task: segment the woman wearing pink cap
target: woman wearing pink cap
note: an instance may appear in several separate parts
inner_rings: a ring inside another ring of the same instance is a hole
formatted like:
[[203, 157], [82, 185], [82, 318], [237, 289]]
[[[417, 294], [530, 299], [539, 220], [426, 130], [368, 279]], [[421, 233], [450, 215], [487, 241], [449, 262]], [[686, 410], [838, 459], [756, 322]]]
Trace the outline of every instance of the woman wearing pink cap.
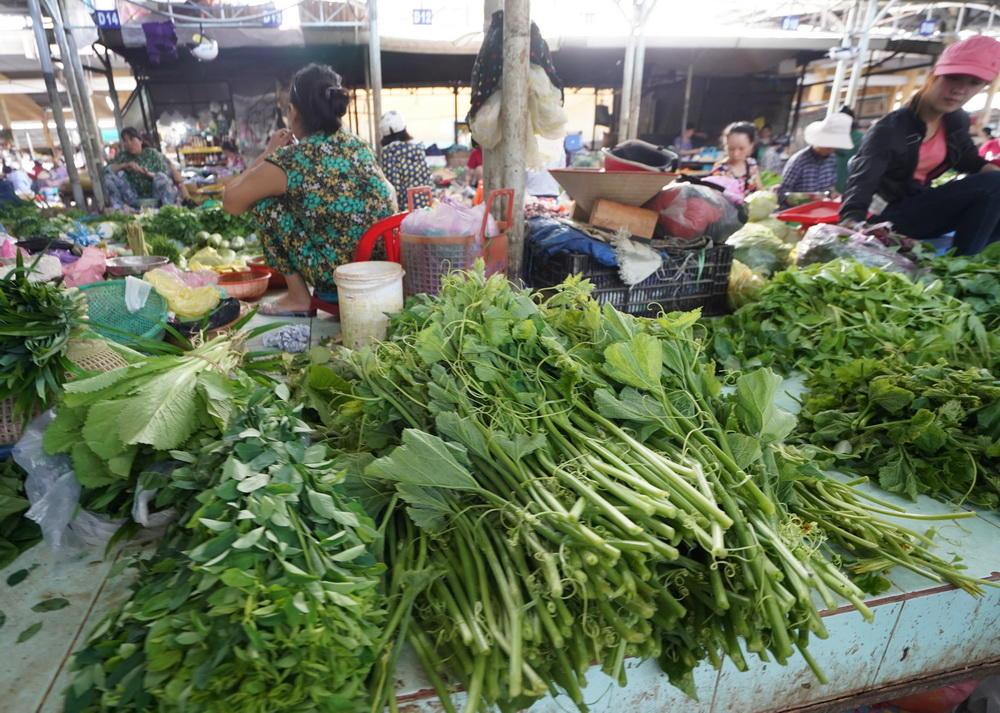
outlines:
[[[973, 255], [1000, 238], [1000, 169], [980, 157], [970, 137], [970, 117], [960, 108], [1000, 74], [1000, 42], [985, 36], [976, 36], [950, 45], [941, 55], [930, 78], [906, 106], [883, 117], [867, 133], [857, 154], [850, 163], [850, 174], [840, 215], [845, 224], [867, 220], [870, 208], [882, 220], [892, 221], [900, 232], [916, 238], [931, 239], [953, 231], [958, 254]], [[951, 168], [968, 175], [938, 188], [930, 188], [931, 181]]]

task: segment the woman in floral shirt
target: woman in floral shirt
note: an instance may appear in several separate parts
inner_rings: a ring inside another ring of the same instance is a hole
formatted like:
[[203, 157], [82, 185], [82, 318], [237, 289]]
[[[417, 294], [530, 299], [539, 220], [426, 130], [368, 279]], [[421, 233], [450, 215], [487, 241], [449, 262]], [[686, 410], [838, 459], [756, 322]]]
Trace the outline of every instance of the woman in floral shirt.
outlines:
[[[382, 138], [382, 166], [385, 175], [395, 189], [398, 203], [400, 207], [407, 205], [407, 193], [410, 188], [432, 187], [431, 174], [423, 148], [414, 142], [407, 130], [405, 120], [398, 111], [390, 111], [382, 116], [379, 127]], [[425, 207], [429, 205], [429, 197], [424, 193], [415, 198], [415, 207]]]
[[247, 170], [226, 186], [223, 207], [231, 215], [250, 211], [257, 223], [268, 265], [283, 272], [288, 285], [288, 294], [261, 309], [262, 313], [286, 316], [302, 316], [310, 313], [311, 299], [309, 285], [326, 292], [334, 289], [333, 273], [337, 266], [351, 261], [356, 243], [371, 225], [396, 211], [391, 187], [380, 169], [369, 145], [340, 127], [349, 102], [339, 76], [327, 65], [310, 64], [297, 72], [291, 83], [288, 123], [292, 130], [280, 130], [273, 135], [264, 153]]
[[189, 195], [178, 170], [157, 150], [144, 144], [137, 130], [130, 126], [122, 130], [120, 138], [121, 150], [109, 163], [104, 174], [104, 183], [111, 207], [115, 209], [138, 208], [141, 200], [155, 200], [158, 207], [178, 203], [180, 199], [189, 199]]

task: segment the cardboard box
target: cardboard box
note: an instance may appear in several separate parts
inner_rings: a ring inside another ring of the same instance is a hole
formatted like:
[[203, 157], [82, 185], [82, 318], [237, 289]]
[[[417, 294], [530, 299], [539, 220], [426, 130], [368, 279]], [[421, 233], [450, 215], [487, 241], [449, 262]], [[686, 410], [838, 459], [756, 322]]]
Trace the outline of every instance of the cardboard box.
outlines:
[[594, 202], [589, 222], [592, 225], [616, 231], [623, 228], [627, 230], [631, 235], [648, 239], [652, 238], [658, 219], [658, 213], [652, 210], [627, 205], [606, 199], [600, 198]]
[[598, 199], [606, 199], [628, 206], [641, 206], [653, 197], [665, 186], [673, 181], [679, 174], [671, 173], [616, 171], [607, 171], [596, 169], [551, 169], [550, 173], [559, 183], [576, 203], [577, 209], [573, 219], [586, 220], [593, 209], [594, 202]]

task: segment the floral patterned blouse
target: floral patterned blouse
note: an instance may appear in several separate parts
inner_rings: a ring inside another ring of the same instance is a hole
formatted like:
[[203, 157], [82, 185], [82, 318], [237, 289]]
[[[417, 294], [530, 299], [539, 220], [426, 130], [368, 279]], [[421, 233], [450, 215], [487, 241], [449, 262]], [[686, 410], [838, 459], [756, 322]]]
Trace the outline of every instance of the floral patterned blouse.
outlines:
[[[396, 141], [382, 148], [382, 165], [386, 177], [395, 188], [398, 205], [403, 209], [407, 204], [407, 189], [412, 188], [426, 186], [432, 187], [431, 176], [424, 151], [420, 146], [402, 141]], [[426, 196], [421, 196], [416, 199], [416, 207], [423, 207], [426, 203]]]
[[752, 158], [746, 158], [746, 173], [741, 176], [736, 176], [729, 165], [724, 160], [716, 164], [711, 171], [711, 175], [726, 176], [724, 177], [733, 178], [739, 181], [746, 195], [752, 192], [762, 190], [763, 186], [758, 165], [756, 160]]
[[[162, 153], [148, 146], [135, 156], [124, 150], [119, 151], [117, 155], [109, 162], [113, 165], [125, 163], [134, 163], [154, 174], [160, 173], [169, 174], [170, 170], [169, 163]], [[140, 198], [149, 198], [153, 196], [153, 178], [129, 170], [119, 172], [129, 184]]]
[[390, 185], [383, 174], [369, 145], [349, 132], [341, 130], [333, 134], [313, 134], [297, 144], [280, 148], [267, 160], [282, 169], [287, 179], [286, 194], [261, 200], [250, 209], [259, 226], [259, 232], [268, 264], [286, 274], [298, 273], [311, 285], [328, 289], [334, 287], [333, 274], [336, 267], [351, 261], [355, 245], [370, 226], [396, 211]]

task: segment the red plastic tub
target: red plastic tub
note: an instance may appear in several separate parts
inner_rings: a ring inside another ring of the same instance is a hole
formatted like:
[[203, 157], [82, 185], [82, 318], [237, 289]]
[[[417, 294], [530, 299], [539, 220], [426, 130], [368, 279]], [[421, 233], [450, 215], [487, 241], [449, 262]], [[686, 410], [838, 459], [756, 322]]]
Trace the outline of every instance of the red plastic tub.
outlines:
[[800, 224], [806, 228], [819, 224], [833, 224], [839, 222], [839, 213], [841, 206], [840, 201], [816, 201], [787, 209], [776, 214], [775, 217], [785, 222]]

